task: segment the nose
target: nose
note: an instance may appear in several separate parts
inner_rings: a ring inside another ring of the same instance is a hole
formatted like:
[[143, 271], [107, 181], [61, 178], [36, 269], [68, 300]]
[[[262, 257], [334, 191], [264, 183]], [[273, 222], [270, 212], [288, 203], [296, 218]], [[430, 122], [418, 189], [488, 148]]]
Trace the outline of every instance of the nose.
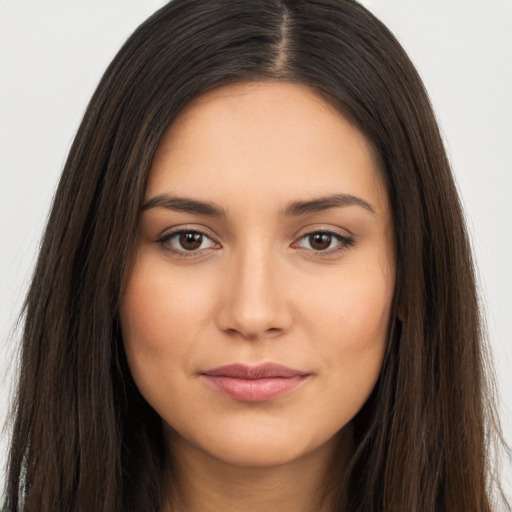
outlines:
[[269, 251], [247, 249], [243, 254], [234, 255], [230, 262], [228, 273], [224, 278], [218, 316], [218, 328], [232, 335], [238, 335], [247, 339], [255, 339], [277, 337], [290, 329], [292, 318], [290, 303], [287, 297], [286, 277], [279, 265], [276, 256]]

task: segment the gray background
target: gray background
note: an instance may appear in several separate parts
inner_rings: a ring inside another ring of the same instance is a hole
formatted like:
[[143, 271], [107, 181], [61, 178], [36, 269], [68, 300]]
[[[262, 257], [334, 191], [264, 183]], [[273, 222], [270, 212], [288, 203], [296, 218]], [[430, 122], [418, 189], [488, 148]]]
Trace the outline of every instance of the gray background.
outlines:
[[[62, 165], [86, 105], [104, 69], [126, 38], [140, 22], [165, 2], [159, 0], [1, 0], [0, 5], [0, 413], [0, 424], [6, 416], [10, 374], [16, 367], [13, 356], [18, 340], [13, 328], [32, 270], [40, 237]], [[439, 119], [466, 211], [476, 257], [502, 400], [500, 407], [506, 439], [512, 444], [512, 30], [512, 0], [364, 0], [363, 4], [370, 8], [397, 36], [415, 63], [426, 84]], [[507, 495], [512, 495], [512, 468], [503, 460], [502, 474], [508, 483]], [[4, 434], [0, 447], [0, 486], [3, 486], [6, 440]]]

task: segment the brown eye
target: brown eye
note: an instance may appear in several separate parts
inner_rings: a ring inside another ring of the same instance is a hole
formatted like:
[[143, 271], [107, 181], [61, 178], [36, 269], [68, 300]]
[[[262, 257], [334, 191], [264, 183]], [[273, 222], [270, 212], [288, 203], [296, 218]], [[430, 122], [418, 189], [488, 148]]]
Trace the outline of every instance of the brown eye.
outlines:
[[179, 243], [182, 248], [188, 251], [191, 251], [199, 249], [203, 241], [203, 236], [201, 233], [193, 232], [184, 232], [179, 235]]
[[201, 254], [205, 250], [216, 248], [219, 246], [207, 235], [199, 231], [193, 230], [186, 231], [180, 230], [165, 235], [157, 241], [162, 248], [166, 251], [181, 256], [192, 256]]
[[309, 250], [315, 253], [326, 255], [332, 255], [341, 251], [353, 245], [354, 239], [336, 232], [324, 231], [316, 231], [305, 234], [296, 242], [293, 245], [300, 248]]
[[328, 249], [331, 245], [332, 241], [332, 236], [328, 233], [315, 233], [309, 235], [309, 243], [311, 248], [315, 250], [320, 251]]

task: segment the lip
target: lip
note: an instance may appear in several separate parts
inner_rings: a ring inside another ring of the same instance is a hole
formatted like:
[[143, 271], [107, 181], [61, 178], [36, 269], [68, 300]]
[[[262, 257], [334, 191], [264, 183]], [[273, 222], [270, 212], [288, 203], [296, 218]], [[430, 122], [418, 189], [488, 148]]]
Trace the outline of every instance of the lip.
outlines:
[[265, 363], [255, 366], [250, 366], [242, 364], [231, 364], [211, 369], [201, 373], [201, 375], [207, 384], [217, 391], [238, 401], [251, 402], [263, 402], [278, 398], [292, 391], [306, 381], [310, 374], [303, 371], [294, 369], [275, 363]]

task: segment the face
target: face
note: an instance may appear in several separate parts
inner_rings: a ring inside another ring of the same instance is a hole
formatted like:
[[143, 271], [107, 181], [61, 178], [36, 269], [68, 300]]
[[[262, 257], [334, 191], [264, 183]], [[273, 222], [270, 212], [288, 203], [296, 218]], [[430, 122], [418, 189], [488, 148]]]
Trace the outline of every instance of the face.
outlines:
[[270, 465], [288, 462], [326, 447], [362, 407], [375, 385], [383, 359], [395, 281], [392, 220], [387, 194], [374, 152], [363, 135], [309, 88], [291, 84], [257, 83], [225, 86], [196, 99], [181, 114], [161, 140], [149, 177], [141, 219], [139, 247], [121, 304], [121, 318], [126, 354], [135, 382], [145, 398], [161, 417], [171, 446], [200, 451], [223, 461], [240, 465]]

